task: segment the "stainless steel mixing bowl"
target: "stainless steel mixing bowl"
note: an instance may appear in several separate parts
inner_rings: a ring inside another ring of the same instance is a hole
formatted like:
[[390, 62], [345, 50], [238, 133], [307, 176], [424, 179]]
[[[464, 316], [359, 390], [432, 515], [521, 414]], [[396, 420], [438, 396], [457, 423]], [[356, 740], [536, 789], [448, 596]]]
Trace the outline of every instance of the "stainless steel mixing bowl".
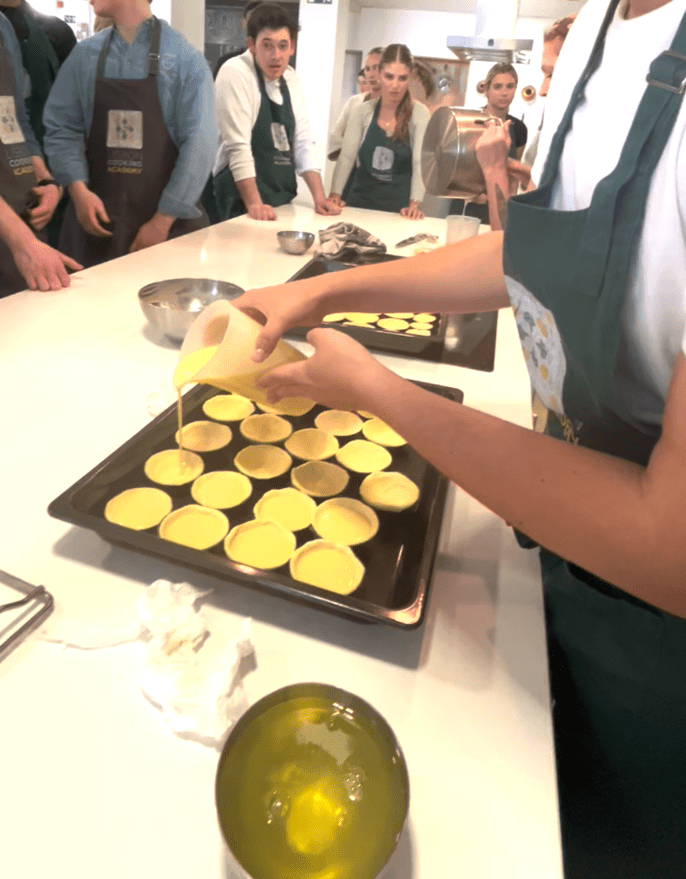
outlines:
[[229, 282], [206, 279], [186, 278], [165, 280], [152, 283], [142, 287], [138, 294], [142, 310], [149, 322], [171, 339], [182, 342], [187, 331], [197, 316], [206, 306], [219, 299], [233, 300], [244, 292], [243, 288]]
[[290, 254], [300, 255], [305, 253], [313, 244], [315, 237], [313, 233], [301, 231], [278, 231], [277, 238], [282, 249]]

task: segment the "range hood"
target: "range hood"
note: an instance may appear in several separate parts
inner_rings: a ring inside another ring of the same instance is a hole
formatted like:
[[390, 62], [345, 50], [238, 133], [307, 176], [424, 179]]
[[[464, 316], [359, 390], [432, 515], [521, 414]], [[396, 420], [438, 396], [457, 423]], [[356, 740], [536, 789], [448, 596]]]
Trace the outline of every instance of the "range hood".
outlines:
[[476, 28], [474, 36], [448, 36], [447, 47], [462, 61], [480, 60], [495, 63], [501, 61], [513, 63], [529, 63], [528, 53], [533, 48], [533, 40], [514, 39], [515, 28], [519, 12], [519, 0], [477, 0], [476, 15]]

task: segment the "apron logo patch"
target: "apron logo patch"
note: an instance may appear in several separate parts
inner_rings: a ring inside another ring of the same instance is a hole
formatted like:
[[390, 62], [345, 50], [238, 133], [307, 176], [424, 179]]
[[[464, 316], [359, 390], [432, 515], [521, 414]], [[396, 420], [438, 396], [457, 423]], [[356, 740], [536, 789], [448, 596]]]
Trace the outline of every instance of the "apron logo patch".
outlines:
[[110, 110], [108, 114], [107, 137], [106, 145], [110, 148], [122, 148], [130, 150], [143, 150], [143, 113], [139, 111], [119, 110]]
[[372, 167], [375, 171], [384, 172], [388, 172], [392, 169], [394, 161], [394, 152], [386, 147], [377, 145], [374, 150], [372, 158]]
[[523, 285], [511, 278], [506, 277], [507, 289], [514, 313], [527, 368], [533, 389], [544, 404], [560, 416], [564, 417], [563, 400], [563, 388], [567, 365], [561, 337], [553, 316]]
[[278, 151], [285, 153], [290, 153], [290, 146], [286, 130], [284, 124], [273, 122], [271, 124], [271, 133], [274, 146]]
[[24, 142], [24, 137], [16, 117], [16, 110], [14, 96], [0, 96], [0, 141], [7, 146]]

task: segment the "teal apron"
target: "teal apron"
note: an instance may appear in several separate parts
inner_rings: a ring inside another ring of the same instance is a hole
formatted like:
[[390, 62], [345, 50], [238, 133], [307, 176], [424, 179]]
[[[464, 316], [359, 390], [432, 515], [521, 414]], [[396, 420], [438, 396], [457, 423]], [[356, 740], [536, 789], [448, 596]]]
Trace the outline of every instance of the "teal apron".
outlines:
[[354, 207], [393, 212], [398, 212], [409, 205], [411, 191], [412, 171], [412, 150], [408, 139], [391, 139], [380, 127], [377, 121], [381, 102], [377, 102], [371, 122], [359, 150], [356, 163], [342, 194], [343, 199], [349, 207]]
[[[292, 107], [289, 90], [284, 79], [279, 80], [283, 101], [281, 105], [271, 100], [267, 95], [263, 76], [259, 67], [255, 65], [261, 97], [260, 106], [251, 139], [251, 149], [255, 165], [256, 184], [263, 203], [275, 207], [290, 203], [296, 195], [297, 185], [293, 157], [293, 146], [295, 130], [295, 118]], [[214, 177], [214, 195], [220, 219], [227, 220], [245, 214], [247, 210], [235, 184], [231, 171], [227, 167]]]
[[[663, 612], [541, 549], [564, 860], [567, 879], [661, 879], [686, 877], [686, 622]], [[647, 86], [616, 168], [596, 186], [589, 209], [565, 212], [548, 208], [565, 138], [586, 83], [601, 61], [605, 35], [620, 0], [612, 0], [598, 40], [552, 143], [539, 190], [510, 200], [504, 244], [504, 271], [534, 391], [548, 407], [551, 432], [567, 440], [645, 465], [659, 437], [660, 428], [634, 420], [616, 389], [621, 321], [627, 282], [643, 220], [650, 181], [679, 111], [686, 73], [686, 15], [670, 49], [651, 63]]]

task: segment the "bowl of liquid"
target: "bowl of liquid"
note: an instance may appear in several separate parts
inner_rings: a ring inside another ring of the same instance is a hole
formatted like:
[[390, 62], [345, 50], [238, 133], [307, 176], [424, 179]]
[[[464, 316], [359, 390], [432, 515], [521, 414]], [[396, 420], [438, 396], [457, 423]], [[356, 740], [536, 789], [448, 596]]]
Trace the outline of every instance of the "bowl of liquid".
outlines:
[[169, 279], [149, 284], [139, 290], [138, 296], [141, 308], [148, 321], [169, 338], [175, 341], [183, 341], [190, 326], [204, 308], [215, 301], [222, 299], [231, 300], [236, 298], [244, 292], [243, 288], [229, 282], [209, 279], [193, 278]]
[[370, 704], [343, 690], [327, 684], [301, 683], [280, 689], [257, 702], [242, 716], [228, 737], [219, 760], [215, 790], [218, 819], [236, 874], [243, 879], [313, 879], [327, 875], [339, 879], [373, 879], [382, 873], [396, 847], [406, 819], [409, 803], [409, 778], [403, 754], [390, 726]]

